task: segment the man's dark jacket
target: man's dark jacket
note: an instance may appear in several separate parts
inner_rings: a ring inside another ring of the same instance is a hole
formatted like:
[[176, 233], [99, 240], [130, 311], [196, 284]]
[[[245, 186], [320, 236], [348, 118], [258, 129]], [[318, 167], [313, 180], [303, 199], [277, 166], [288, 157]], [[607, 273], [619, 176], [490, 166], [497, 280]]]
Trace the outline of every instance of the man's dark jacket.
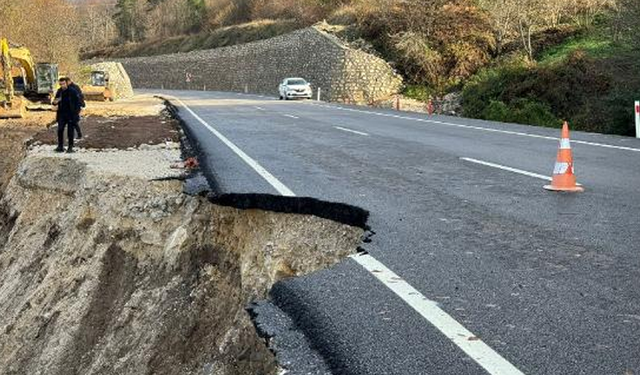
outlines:
[[60, 102], [58, 103], [57, 120], [59, 121], [64, 120], [74, 122], [78, 122], [80, 118], [80, 113], [82, 106], [82, 101], [80, 95], [76, 90], [71, 88], [67, 88], [66, 90], [59, 89], [56, 94], [56, 98], [60, 98]]
[[69, 84], [69, 88], [76, 90], [79, 96], [80, 100], [81, 107], [84, 108], [86, 107], [84, 96], [80, 86], [79, 86], [73, 82]]

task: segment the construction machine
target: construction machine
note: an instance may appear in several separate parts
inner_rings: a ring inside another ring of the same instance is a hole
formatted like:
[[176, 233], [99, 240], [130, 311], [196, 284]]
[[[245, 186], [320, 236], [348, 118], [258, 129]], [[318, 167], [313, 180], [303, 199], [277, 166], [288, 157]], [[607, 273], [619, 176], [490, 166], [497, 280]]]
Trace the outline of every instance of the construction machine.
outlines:
[[92, 71], [90, 77], [90, 84], [81, 87], [85, 100], [94, 101], [114, 101], [116, 96], [115, 92], [115, 88], [110, 82], [109, 76], [108, 72], [102, 71]]
[[[7, 40], [2, 38], [0, 44], [0, 118], [24, 118], [27, 109], [50, 109], [50, 100], [57, 86], [58, 74], [58, 64], [40, 63], [34, 62], [28, 49], [23, 47], [11, 46]], [[43, 105], [35, 105], [29, 100], [40, 101], [47, 104]]]

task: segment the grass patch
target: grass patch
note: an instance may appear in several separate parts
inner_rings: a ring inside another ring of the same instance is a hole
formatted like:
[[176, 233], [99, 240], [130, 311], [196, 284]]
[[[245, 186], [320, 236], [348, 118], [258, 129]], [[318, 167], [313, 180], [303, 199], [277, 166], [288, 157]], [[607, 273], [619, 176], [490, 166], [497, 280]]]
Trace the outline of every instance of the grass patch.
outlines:
[[627, 45], [623, 43], [614, 42], [611, 37], [603, 33], [593, 32], [593, 33], [578, 35], [569, 39], [565, 42], [559, 45], [547, 49], [541, 56], [539, 60], [539, 65], [550, 65], [564, 62], [569, 56], [577, 51], [581, 51], [587, 56], [594, 59], [605, 59], [614, 57], [622, 53], [628, 53], [631, 48]]

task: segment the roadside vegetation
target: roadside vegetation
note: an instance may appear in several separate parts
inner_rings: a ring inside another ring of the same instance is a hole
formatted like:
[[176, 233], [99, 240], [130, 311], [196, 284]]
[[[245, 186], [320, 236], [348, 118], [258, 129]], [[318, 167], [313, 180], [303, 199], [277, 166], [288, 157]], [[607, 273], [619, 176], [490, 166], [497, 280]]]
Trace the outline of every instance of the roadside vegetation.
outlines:
[[323, 21], [342, 26], [340, 36], [357, 46], [385, 58], [405, 77], [405, 96], [424, 101], [454, 93], [461, 101], [464, 115], [477, 118], [556, 127], [564, 120], [571, 121], [573, 129], [630, 135], [633, 131], [633, 100], [640, 98], [640, 80], [639, 75], [640, 45], [634, 37], [640, 29], [640, 2], [631, 0], [269, 0], [76, 0], [81, 29], [88, 31], [81, 45], [86, 57], [112, 57], [141, 56], [219, 47], [268, 38]]

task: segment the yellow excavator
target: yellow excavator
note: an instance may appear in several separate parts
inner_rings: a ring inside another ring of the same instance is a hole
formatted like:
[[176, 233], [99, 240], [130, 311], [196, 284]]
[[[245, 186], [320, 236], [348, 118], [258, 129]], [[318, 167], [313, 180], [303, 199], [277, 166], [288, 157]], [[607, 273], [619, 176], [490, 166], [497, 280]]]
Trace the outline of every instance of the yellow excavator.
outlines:
[[[46, 109], [54, 92], [57, 86], [58, 74], [58, 64], [40, 63], [34, 63], [29, 50], [25, 47], [11, 46], [7, 40], [3, 38], [0, 41], [0, 88], [0, 119], [25, 117], [26, 109]], [[48, 103], [43, 106], [33, 105], [27, 98]]]

